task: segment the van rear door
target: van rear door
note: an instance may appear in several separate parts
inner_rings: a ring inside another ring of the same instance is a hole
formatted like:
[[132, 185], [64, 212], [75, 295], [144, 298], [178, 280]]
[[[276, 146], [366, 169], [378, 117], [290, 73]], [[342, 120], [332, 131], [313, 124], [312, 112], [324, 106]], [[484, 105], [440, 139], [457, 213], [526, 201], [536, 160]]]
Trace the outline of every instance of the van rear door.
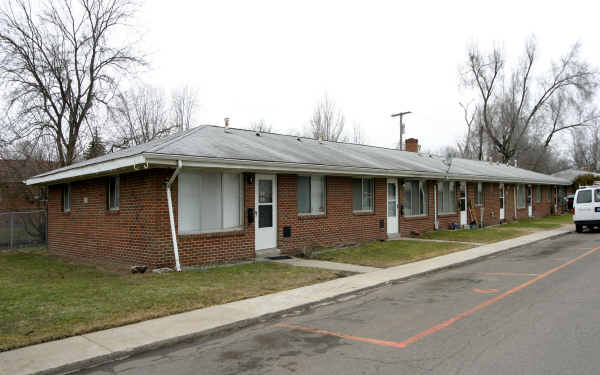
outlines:
[[[575, 221], [589, 221], [595, 219], [595, 206], [596, 206], [593, 202], [593, 189], [583, 189], [578, 191], [577, 192], [574, 205], [575, 209]], [[600, 215], [600, 213], [597, 214]]]

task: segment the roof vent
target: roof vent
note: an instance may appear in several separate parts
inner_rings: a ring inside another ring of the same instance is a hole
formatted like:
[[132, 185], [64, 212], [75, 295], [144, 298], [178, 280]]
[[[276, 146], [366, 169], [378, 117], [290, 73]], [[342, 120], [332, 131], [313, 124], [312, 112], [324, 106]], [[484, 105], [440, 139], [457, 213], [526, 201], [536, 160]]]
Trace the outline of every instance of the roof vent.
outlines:
[[323, 136], [319, 136], [318, 141], [321, 145], [323, 142]]
[[261, 136], [260, 132], [256, 132], [256, 136], [260, 136], [259, 137]]
[[297, 137], [297, 141], [301, 142], [301, 138], [299, 137]]
[[227, 116], [224, 120], [225, 126], [224, 131], [225, 133], [229, 133], [229, 126], [230, 118], [228, 117]]

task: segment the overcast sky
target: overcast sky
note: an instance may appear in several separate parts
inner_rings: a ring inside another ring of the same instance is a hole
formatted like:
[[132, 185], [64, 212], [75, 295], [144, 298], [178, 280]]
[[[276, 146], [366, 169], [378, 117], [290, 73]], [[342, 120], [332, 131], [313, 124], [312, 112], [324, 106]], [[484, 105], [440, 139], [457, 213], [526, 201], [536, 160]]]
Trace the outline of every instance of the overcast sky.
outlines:
[[230, 117], [234, 127], [247, 127], [250, 122], [263, 118], [279, 132], [305, 128], [316, 102], [326, 93], [336, 102], [346, 116], [348, 132], [354, 122], [361, 123], [366, 143], [393, 148], [398, 138], [398, 123], [389, 114], [409, 110], [414, 113], [406, 117], [407, 137], [417, 137], [424, 149], [433, 150], [454, 142], [464, 131], [462, 111], [458, 104], [466, 95], [459, 85], [459, 68], [465, 60], [468, 45], [475, 43], [486, 48], [499, 43], [513, 59], [522, 51], [527, 37], [535, 33], [543, 59], [561, 56], [575, 41], [582, 41], [584, 55], [595, 65], [600, 59], [599, 7], [595, 1], [438, 1], [258, 1], [220, 1], [146, 0], [136, 21], [145, 32], [144, 49], [150, 52], [151, 70], [142, 76], [143, 81], [169, 89], [185, 83], [197, 88], [200, 107], [197, 116], [198, 123], [223, 124], [223, 117]]

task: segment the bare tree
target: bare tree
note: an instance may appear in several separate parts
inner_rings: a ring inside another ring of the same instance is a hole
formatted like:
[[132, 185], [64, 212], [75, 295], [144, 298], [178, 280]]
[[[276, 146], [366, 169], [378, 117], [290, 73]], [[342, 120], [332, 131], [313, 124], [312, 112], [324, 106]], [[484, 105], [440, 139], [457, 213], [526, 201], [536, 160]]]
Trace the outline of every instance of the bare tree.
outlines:
[[267, 122], [263, 119], [258, 119], [260, 120], [253, 121], [250, 125], [250, 129], [257, 132], [272, 132], [272, 125], [265, 123]]
[[592, 171], [596, 171], [600, 170], [600, 122], [595, 122], [592, 126], [573, 129], [571, 132], [572, 140], [572, 146], [571, 148], [572, 158], [577, 168], [582, 169], [586, 169]]
[[197, 99], [197, 91], [189, 86], [186, 85], [178, 88], [173, 91], [171, 95], [172, 124], [181, 131], [188, 130], [193, 124], [194, 117], [198, 106]]
[[316, 106], [309, 124], [309, 131], [311, 136], [316, 139], [322, 138], [323, 140], [332, 141], [338, 141], [343, 134], [345, 123], [345, 119], [343, 113], [337, 109], [336, 104], [326, 95], [324, 95], [320, 102]]
[[474, 46], [469, 52], [463, 82], [477, 93], [477, 110], [492, 147], [491, 153], [499, 155], [503, 162], [510, 162], [528, 142], [528, 137], [534, 133], [543, 140], [542, 146], [547, 149], [554, 136], [562, 131], [591, 123], [596, 117], [594, 112], [581, 110], [591, 103], [598, 84], [598, 74], [580, 56], [580, 44], [573, 45], [566, 55], [551, 64], [551, 70], [534, 77], [534, 70], [538, 58], [535, 38], [527, 41], [524, 55], [512, 70], [507, 69], [504, 53], [497, 48], [487, 55]]
[[20, 119], [11, 123], [12, 141], [48, 134], [54, 140], [59, 165], [70, 165], [76, 158], [82, 125], [99, 107], [109, 102], [122, 74], [131, 72], [134, 67], [144, 62], [129, 44], [118, 44], [113, 41], [121, 39], [128, 22], [136, 11], [132, 0], [61, 0], [44, 2], [40, 8], [34, 10], [29, 0], [9, 0], [0, 11], [0, 75], [8, 105], [7, 116]]
[[143, 85], [125, 92], [117, 94], [117, 103], [112, 110], [112, 118], [116, 125], [115, 130], [116, 132], [113, 147], [120, 148], [124, 148], [148, 142], [157, 138], [168, 135], [180, 127], [169, 121], [169, 112], [166, 102], [166, 98], [163, 90], [149, 85]]
[[359, 122], [354, 122], [352, 135], [350, 142], [356, 144], [364, 144], [365, 140], [363, 135], [362, 126]]

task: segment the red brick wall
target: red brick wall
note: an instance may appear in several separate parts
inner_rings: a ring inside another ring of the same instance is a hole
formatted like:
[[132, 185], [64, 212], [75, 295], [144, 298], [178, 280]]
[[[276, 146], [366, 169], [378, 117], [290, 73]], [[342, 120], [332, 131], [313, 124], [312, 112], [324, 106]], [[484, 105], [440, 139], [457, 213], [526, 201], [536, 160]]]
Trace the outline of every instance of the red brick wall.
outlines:
[[[153, 169], [120, 175], [120, 211], [109, 211], [106, 207], [106, 177], [72, 183], [71, 211], [67, 213], [62, 212], [62, 185], [51, 186], [49, 190], [49, 218], [48, 245], [49, 251], [60, 254], [96, 259], [129, 265], [144, 264], [153, 267], [175, 267], [165, 186], [165, 182], [174, 171], [166, 169]], [[238, 260], [254, 258], [254, 224], [242, 230], [215, 234], [177, 235], [181, 266], [232, 262]], [[244, 179], [245, 192], [244, 223], [247, 224], [246, 208], [254, 206], [254, 185], [248, 185]], [[172, 193], [175, 221], [177, 226], [177, 182], [172, 185]], [[88, 204], [83, 203], [83, 197], [88, 197]]]
[[[550, 187], [543, 185], [534, 185], [533, 204], [533, 217], [539, 218], [551, 215], [553, 202], [550, 198], [550, 201], [547, 200], [547, 191]], [[537, 203], [536, 197], [536, 193], [538, 188], [542, 189], [541, 201]]]
[[[146, 264], [150, 266], [157, 266], [157, 259], [162, 257], [160, 245], [156, 240], [156, 233], [158, 226], [156, 211], [164, 197], [160, 176], [153, 171], [148, 170], [122, 175], [120, 182], [120, 211], [107, 211], [106, 188], [106, 178], [99, 178], [71, 183], [71, 211], [65, 213], [62, 209], [62, 185], [49, 186], [48, 215], [48, 250], [54, 253], [128, 264]], [[84, 203], [84, 197], [88, 198], [88, 203]]]
[[[294, 254], [300, 252], [306, 247], [327, 247], [384, 239], [386, 235], [386, 228], [380, 228], [380, 221], [384, 220], [386, 226], [386, 179], [379, 178], [375, 179], [374, 186], [375, 190], [374, 209], [373, 213], [352, 213], [352, 177], [326, 176], [326, 215], [319, 215], [299, 216], [297, 210], [297, 175], [278, 175], [278, 248], [285, 254]], [[283, 237], [283, 229], [287, 226], [291, 227], [291, 237]]]

